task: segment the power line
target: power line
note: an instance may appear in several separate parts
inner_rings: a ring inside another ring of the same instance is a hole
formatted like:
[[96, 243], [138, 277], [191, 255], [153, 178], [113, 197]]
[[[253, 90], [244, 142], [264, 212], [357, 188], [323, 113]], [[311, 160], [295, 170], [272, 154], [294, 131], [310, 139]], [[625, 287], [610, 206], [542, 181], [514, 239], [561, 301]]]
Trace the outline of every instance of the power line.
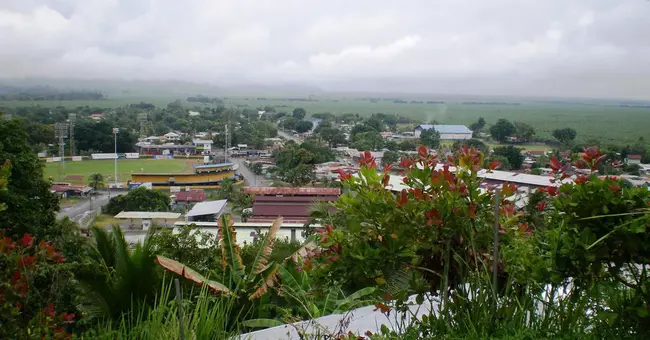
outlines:
[[75, 156], [76, 151], [76, 147], [74, 139], [74, 132], [75, 122], [77, 114], [75, 113], [71, 113], [68, 115], [69, 131], [69, 136], [70, 150], [69, 152], [71, 156]]

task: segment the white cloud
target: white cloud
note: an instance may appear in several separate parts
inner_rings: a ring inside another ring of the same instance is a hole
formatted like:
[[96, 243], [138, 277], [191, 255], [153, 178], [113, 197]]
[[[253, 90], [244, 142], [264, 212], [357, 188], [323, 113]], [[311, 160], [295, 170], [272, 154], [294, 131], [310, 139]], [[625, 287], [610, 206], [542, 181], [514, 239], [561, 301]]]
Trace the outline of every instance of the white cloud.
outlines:
[[297, 82], [331, 88], [342, 82], [361, 91], [366, 83], [387, 90], [401, 90], [403, 86], [390, 84], [411, 84], [425, 91], [458, 92], [470, 91], [476, 79], [496, 84], [505, 91], [522, 91], [521, 82], [527, 83], [530, 94], [552, 94], [552, 87], [534, 85], [541, 79], [565, 83], [577, 95], [597, 95], [584, 79], [620, 84], [611, 90], [612, 95], [624, 96], [641, 94], [633, 85], [650, 76], [650, 44], [648, 40], [650, 3], [643, 1], [577, 0], [572, 1], [500, 0], [378, 1], [218, 0], [4, 0], [0, 2], [0, 63], [3, 67], [2, 77], [84, 77], [169, 78], [192, 81], [207, 81], [225, 84], [253, 81], [262, 83]]

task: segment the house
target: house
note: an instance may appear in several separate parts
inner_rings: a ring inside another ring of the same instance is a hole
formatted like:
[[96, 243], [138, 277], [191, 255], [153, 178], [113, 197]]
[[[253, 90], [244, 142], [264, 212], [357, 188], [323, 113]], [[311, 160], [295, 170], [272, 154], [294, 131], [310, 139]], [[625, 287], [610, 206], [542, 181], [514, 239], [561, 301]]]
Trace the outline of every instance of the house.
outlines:
[[175, 204], [184, 205], [196, 203], [205, 201], [207, 196], [203, 189], [193, 189], [195, 190], [184, 191], [178, 192], [171, 196], [172, 200]]
[[393, 133], [389, 131], [382, 131], [384, 132], [380, 132], [381, 137], [386, 140], [391, 140], [393, 136]]
[[626, 164], [630, 165], [631, 164], [641, 164], [642, 155], [627, 155], [626, 159], [625, 160]]
[[193, 144], [196, 148], [197, 153], [210, 153], [211, 151], [212, 146], [213, 142], [212, 140], [208, 140], [194, 139]]
[[195, 117], [200, 116], [200, 112], [196, 111], [191, 111], [191, 109], [188, 113], [190, 117]]
[[322, 188], [302, 187], [298, 188], [278, 187], [248, 187], [243, 190], [254, 197], [253, 202], [252, 215], [246, 222], [270, 222], [275, 220], [278, 216], [282, 216], [287, 223], [305, 223], [309, 221], [310, 210], [317, 203], [328, 203], [336, 201], [342, 192], [339, 188]]
[[200, 202], [194, 205], [192, 209], [186, 214], [186, 221], [193, 222], [209, 222], [213, 221], [216, 222], [223, 213], [227, 204], [227, 200], [223, 200], [209, 201]]
[[464, 140], [471, 139], [473, 133], [470, 129], [463, 125], [437, 125], [423, 124], [417, 126], [414, 131], [414, 136], [418, 138], [420, 137], [422, 131], [427, 130], [433, 129], [440, 134], [440, 140]]
[[97, 121], [104, 119], [104, 114], [102, 113], [94, 113], [89, 116], [89, 117], [94, 120]]
[[54, 193], [62, 198], [75, 197], [80, 197], [88, 195], [92, 190], [92, 188], [88, 186], [77, 186], [65, 183], [59, 183], [51, 186], [51, 192]]
[[173, 132], [169, 132], [163, 135], [164, 138], [169, 141], [176, 141], [180, 140], [181, 136], [180, 134], [172, 131]]

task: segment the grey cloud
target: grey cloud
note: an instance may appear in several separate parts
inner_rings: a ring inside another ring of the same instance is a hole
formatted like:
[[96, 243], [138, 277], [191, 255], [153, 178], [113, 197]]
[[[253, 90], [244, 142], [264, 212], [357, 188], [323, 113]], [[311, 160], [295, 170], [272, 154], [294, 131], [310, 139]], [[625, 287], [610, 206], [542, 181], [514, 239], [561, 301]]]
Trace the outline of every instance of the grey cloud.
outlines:
[[248, 82], [264, 84], [295, 82], [336, 90], [410, 90], [470, 93], [491, 93], [497, 91], [506, 94], [650, 97], [638, 86], [650, 76], [649, 3], [642, 0], [611, 1], [607, 0], [496, 0], [378, 1], [220, 0], [5, 0], [0, 3], [0, 63], [3, 77], [52, 77], [164, 79], [211, 82], [224, 85]]

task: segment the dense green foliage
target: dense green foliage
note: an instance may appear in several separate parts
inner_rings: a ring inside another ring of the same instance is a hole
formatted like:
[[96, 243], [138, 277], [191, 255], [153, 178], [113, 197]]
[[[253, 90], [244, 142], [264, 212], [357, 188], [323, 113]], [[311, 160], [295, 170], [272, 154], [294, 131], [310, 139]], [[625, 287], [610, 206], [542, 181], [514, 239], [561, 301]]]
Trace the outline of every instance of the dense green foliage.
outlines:
[[128, 192], [127, 194], [113, 197], [103, 209], [106, 214], [116, 215], [123, 211], [147, 211], [151, 212], [162, 211], [168, 211], [170, 207], [170, 197], [166, 194], [160, 191], [146, 188], [142, 186]]
[[505, 158], [512, 169], [520, 169], [522, 165], [525, 158], [521, 153], [521, 149], [515, 147], [511, 145], [507, 145], [509, 146], [498, 147], [493, 150], [493, 156], [500, 156]]
[[0, 201], [8, 208], [0, 214], [0, 230], [4, 230], [5, 237], [19, 237], [26, 233], [33, 235], [39, 239], [46, 237], [58, 237], [62, 232], [55, 227], [55, 213], [58, 209], [58, 198], [50, 192], [50, 184], [43, 179], [43, 173], [42, 164], [28, 144], [27, 136], [20, 120], [0, 120], [0, 165], [8, 161], [11, 166], [7, 180], [6, 189], [0, 191]]
[[421, 132], [420, 139], [421, 144], [429, 148], [435, 149], [439, 146], [440, 142], [440, 134], [436, 131], [433, 129], [427, 129], [429, 130], [424, 130]]
[[494, 125], [490, 127], [490, 133], [492, 137], [496, 140], [500, 142], [504, 142], [508, 139], [506, 138], [515, 135], [516, 130], [515, 126], [509, 121], [506, 119], [499, 119]]

